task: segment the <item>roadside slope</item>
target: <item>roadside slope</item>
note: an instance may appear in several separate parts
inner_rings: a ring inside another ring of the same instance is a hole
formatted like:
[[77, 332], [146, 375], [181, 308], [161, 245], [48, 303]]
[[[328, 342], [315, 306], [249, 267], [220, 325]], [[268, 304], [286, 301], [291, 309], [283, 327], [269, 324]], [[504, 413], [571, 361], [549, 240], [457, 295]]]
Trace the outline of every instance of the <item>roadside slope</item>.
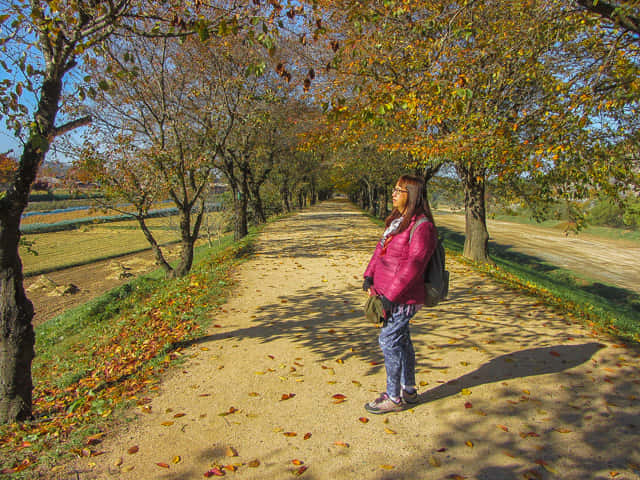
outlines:
[[361, 276], [381, 230], [347, 203], [326, 202], [297, 215], [268, 225], [260, 236], [255, 255], [238, 267], [236, 293], [215, 315], [211, 331], [181, 352], [187, 361], [132, 413], [133, 420], [108, 434], [97, 448], [103, 455], [81, 459], [63, 472], [71, 478], [92, 479], [200, 479], [214, 468], [240, 479], [282, 479], [298, 473], [304, 478], [414, 479], [469, 478], [499, 479], [551, 478], [553, 472], [563, 479], [610, 478], [640, 479], [640, 455], [636, 447], [640, 421], [635, 404], [640, 397], [639, 352], [595, 333], [518, 292], [509, 291], [453, 260], [449, 266], [452, 277], [450, 300], [436, 308], [419, 311], [412, 326], [422, 402], [411, 410], [379, 417], [366, 413], [362, 406], [384, 388], [385, 377], [375, 328], [363, 319]]

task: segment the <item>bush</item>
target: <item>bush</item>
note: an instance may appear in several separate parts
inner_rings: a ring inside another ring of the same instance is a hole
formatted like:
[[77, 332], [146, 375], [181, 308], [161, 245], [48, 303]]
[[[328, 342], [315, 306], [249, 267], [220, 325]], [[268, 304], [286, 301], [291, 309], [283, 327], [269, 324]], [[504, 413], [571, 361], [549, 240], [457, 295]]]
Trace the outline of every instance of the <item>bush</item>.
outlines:
[[640, 199], [629, 200], [624, 204], [620, 204], [608, 199], [598, 201], [587, 213], [587, 220], [591, 225], [612, 227], [617, 228], [629, 228], [637, 230], [640, 225]]

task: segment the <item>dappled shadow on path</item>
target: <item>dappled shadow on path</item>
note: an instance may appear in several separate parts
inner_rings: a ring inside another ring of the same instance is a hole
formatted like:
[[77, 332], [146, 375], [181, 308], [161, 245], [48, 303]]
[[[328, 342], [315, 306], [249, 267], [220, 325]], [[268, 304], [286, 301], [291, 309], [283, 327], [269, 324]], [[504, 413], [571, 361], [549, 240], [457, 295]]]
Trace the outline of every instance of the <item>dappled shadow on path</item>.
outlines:
[[[579, 327], [532, 298], [489, 282], [485, 277], [471, 273], [468, 267], [451, 263], [452, 279], [450, 298], [433, 309], [422, 309], [411, 324], [420, 378], [428, 379], [429, 388], [420, 394], [418, 403], [411, 411], [390, 417], [395, 429], [406, 428], [403, 435], [391, 437], [403, 454], [392, 456], [402, 462], [392, 471], [365, 473], [361, 462], [342, 476], [351, 479], [359, 467], [358, 478], [387, 479], [436, 479], [457, 477], [497, 480], [520, 478], [549, 478], [553, 470], [562, 479], [606, 478], [610, 471], [624, 471], [624, 478], [638, 478], [629, 462], [640, 462], [635, 446], [640, 427], [638, 412], [629, 406], [640, 396], [637, 368], [619, 359], [622, 352], [586, 338], [586, 329], [573, 333]], [[384, 369], [375, 327], [363, 319], [362, 308], [365, 298], [359, 287], [361, 271], [347, 272], [337, 287], [310, 277], [304, 270], [288, 272], [301, 275], [297, 290], [279, 292], [264, 302], [256, 291], [250, 311], [235, 325], [220, 311], [220, 330], [183, 345], [248, 339], [264, 345], [284, 340], [315, 354], [320, 362], [336, 360], [359, 363], [365, 375], [376, 375], [378, 383], [384, 384]], [[354, 238], [348, 227], [362, 220], [351, 214], [340, 214], [341, 205], [328, 205], [319, 213], [310, 212], [288, 219], [286, 228], [278, 237], [261, 242], [256, 251], [263, 263], [255, 264], [260, 268], [272, 267], [265, 283], [277, 283], [277, 275], [288, 274], [275, 268], [282, 261], [338, 261], [337, 270], [350, 270], [350, 265], [338, 262], [358, 255], [368, 257], [377, 238], [368, 231]], [[380, 463], [374, 447], [367, 460]], [[311, 468], [304, 477], [322, 479]], [[366, 414], [358, 408], [353, 417]], [[347, 277], [356, 285], [344, 285]]]

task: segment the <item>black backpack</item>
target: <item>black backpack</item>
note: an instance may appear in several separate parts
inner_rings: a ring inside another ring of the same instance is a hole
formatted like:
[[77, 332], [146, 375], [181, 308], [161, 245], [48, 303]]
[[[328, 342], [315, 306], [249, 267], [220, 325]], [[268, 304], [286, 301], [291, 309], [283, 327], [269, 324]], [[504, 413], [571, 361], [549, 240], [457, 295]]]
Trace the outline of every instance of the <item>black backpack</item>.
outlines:
[[[449, 286], [449, 273], [445, 267], [445, 250], [441, 239], [438, 237], [436, 247], [427, 265], [424, 275], [425, 297], [425, 306], [432, 307], [436, 305], [441, 301], [447, 298]], [[411, 241], [415, 229], [422, 223], [429, 221], [426, 217], [422, 217], [415, 222], [410, 233], [409, 243]]]

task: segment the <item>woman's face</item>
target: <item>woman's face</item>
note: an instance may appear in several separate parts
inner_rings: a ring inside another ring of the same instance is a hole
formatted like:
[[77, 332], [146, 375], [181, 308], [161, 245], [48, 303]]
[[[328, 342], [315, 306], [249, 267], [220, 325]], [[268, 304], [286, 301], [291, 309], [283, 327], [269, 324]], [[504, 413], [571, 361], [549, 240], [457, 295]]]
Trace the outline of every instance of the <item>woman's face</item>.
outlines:
[[404, 213], [406, 209], [408, 200], [408, 191], [406, 188], [396, 184], [392, 194], [392, 203], [393, 207], [398, 209], [402, 213]]

